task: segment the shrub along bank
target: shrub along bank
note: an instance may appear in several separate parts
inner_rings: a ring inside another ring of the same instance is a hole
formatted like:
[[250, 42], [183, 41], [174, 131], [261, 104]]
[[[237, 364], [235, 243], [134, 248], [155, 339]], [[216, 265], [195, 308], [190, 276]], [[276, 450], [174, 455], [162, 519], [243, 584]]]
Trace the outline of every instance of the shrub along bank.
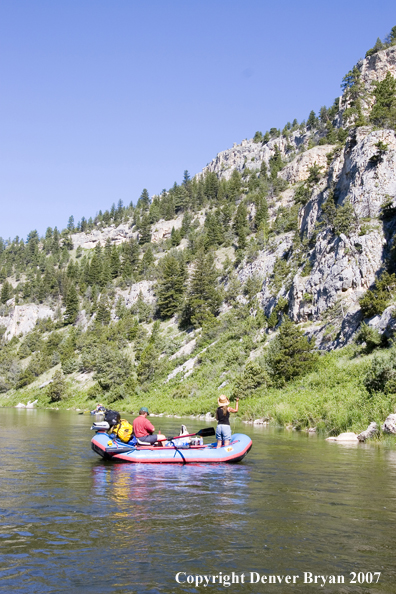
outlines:
[[[314, 427], [329, 434], [337, 434], [344, 431], [361, 432], [372, 421], [382, 424], [387, 415], [395, 410], [396, 394], [393, 390], [393, 377], [396, 373], [396, 355], [393, 349], [388, 349], [376, 354], [365, 355], [355, 344], [340, 350], [319, 356], [315, 363], [315, 368], [303, 376], [299, 376], [282, 387], [268, 384], [268, 374], [262, 374], [260, 386], [246, 391], [240, 403], [239, 418], [249, 420], [264, 417], [276, 426], [292, 426], [298, 429]], [[125, 396], [122, 400], [111, 402], [104, 396], [101, 401], [106, 405], [127, 412], [138, 411], [142, 404], [148, 406], [151, 412], [178, 415], [204, 414], [215, 411], [218, 394], [225, 393], [232, 399], [241, 387], [237, 381], [231, 382], [219, 390], [218, 366], [215, 362], [216, 356], [214, 351], [209, 359], [195, 371], [192, 377], [176, 384], [156, 384], [146, 391]], [[3, 395], [2, 406], [15, 406], [16, 402], [38, 399], [37, 406], [64, 409], [76, 408], [89, 409], [94, 407], [96, 400], [85, 392], [75, 388], [75, 384], [67, 379], [66, 384], [67, 397], [50, 404], [47, 392], [43, 389], [28, 389]], [[252, 372], [260, 366], [253, 362], [245, 366], [244, 371], [238, 379]], [[246, 376], [245, 386], [250, 382]]]

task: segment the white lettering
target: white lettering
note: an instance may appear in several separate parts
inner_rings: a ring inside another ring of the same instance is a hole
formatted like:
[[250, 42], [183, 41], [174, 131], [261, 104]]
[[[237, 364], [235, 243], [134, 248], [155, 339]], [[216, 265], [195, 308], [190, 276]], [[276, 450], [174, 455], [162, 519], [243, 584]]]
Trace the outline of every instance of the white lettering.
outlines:
[[250, 583], [258, 583], [260, 580], [260, 575], [256, 572], [250, 572]]
[[[232, 571], [231, 578], [231, 582], [232, 584], [237, 583], [239, 584], [239, 576], [237, 575], [233, 572]], [[242, 575], [244, 575], [243, 573]]]
[[312, 573], [310, 572], [304, 572], [304, 583], [312, 583], [313, 581]]
[[191, 584], [194, 583], [194, 576], [190, 575], [188, 576], [187, 577], [187, 583]]
[[179, 578], [179, 576], [183, 576], [184, 575], [185, 577], [186, 573], [187, 572], [178, 572], [175, 577], [175, 579], [179, 584], [184, 583], [184, 581], [180, 581]]

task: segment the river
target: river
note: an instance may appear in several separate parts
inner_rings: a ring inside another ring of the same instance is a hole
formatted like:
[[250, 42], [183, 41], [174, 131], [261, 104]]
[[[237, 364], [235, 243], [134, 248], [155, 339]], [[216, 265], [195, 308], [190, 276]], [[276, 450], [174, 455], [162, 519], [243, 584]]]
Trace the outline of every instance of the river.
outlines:
[[[279, 430], [238, 425], [238, 431], [248, 433], [253, 438], [253, 448], [243, 462], [237, 465], [183, 466], [116, 464], [102, 461], [90, 448], [90, 417], [72, 412], [1, 409], [0, 414], [0, 517], [0, 591], [22, 594], [95, 594], [231, 592], [263, 592], [396, 593], [395, 530], [396, 449], [373, 445], [348, 446], [327, 442], [321, 437]], [[153, 419], [166, 434], [178, 433], [181, 419]], [[207, 424], [188, 419], [184, 421], [190, 430], [197, 430]], [[204, 575], [217, 582], [206, 587], [197, 583]], [[308, 581], [321, 574], [328, 583], [323, 586]], [[235, 583], [227, 586], [227, 574]], [[296, 583], [284, 583], [287, 575]], [[342, 583], [330, 584], [331, 577]]]

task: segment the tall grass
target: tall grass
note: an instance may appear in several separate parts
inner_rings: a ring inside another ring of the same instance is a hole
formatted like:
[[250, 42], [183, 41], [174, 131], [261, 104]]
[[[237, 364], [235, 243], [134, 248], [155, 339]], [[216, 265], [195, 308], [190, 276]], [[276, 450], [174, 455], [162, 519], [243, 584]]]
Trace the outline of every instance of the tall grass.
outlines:
[[[272, 388], [259, 390], [250, 397], [241, 400], [238, 416], [245, 419], [268, 418], [274, 424], [281, 426], [291, 425], [298, 429], [314, 427], [329, 434], [337, 434], [343, 431], [363, 431], [371, 421], [382, 424], [387, 415], [395, 410], [396, 394], [369, 394], [362, 383], [373, 355], [356, 356], [353, 348], [348, 347], [320, 357], [315, 371], [290, 383], [283, 389]], [[167, 383], [162, 380], [150, 385], [143, 391], [114, 402], [107, 401], [105, 396], [99, 398], [107, 407], [127, 412], [137, 412], [142, 405], [148, 406], [151, 412], [185, 416], [215, 412], [219, 393], [231, 394], [233, 382], [237, 368], [227, 369], [224, 364], [224, 356], [216, 356], [215, 348], [210, 356], [206, 357], [190, 377], [183, 380], [179, 377]], [[96, 400], [87, 396], [86, 392], [69, 380], [67, 397], [57, 403], [50, 404], [45, 389], [28, 389], [10, 392], [2, 396], [0, 402], [2, 406], [14, 406], [19, 402], [38, 399], [38, 406], [63, 409], [74, 408], [89, 409], [94, 407]], [[229, 384], [220, 390], [218, 388], [225, 376], [230, 379]], [[218, 347], [224, 350], [224, 344]]]

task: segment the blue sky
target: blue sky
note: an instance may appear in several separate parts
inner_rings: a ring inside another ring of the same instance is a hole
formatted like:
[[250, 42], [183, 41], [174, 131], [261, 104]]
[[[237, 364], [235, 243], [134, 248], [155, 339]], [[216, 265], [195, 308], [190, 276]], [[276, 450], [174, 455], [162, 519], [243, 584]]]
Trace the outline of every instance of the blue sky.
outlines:
[[379, 37], [383, 38], [396, 23], [395, 1], [335, 0], [331, 2], [246, 0], [136, 0], [0, 0], [0, 237], [25, 237], [35, 227], [42, 235], [48, 226], [64, 228], [71, 214], [78, 220], [110, 207], [113, 202], [135, 203], [145, 186], [152, 195], [182, 179], [184, 169], [195, 175], [220, 151], [273, 126], [282, 128], [287, 121], [306, 119], [311, 109], [331, 104], [340, 91], [341, 78]]

